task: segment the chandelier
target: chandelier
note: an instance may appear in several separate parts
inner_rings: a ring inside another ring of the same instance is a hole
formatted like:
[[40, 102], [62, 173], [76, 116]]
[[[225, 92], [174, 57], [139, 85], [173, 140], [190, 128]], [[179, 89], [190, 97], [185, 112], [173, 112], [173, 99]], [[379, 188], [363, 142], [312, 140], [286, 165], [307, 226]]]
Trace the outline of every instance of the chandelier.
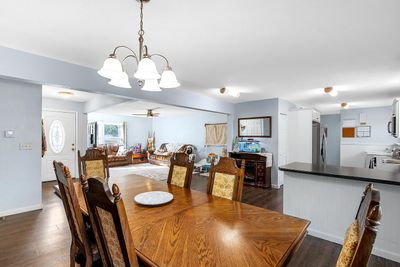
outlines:
[[[129, 81], [129, 77], [124, 68], [124, 63], [129, 59], [134, 59], [137, 65], [137, 69], [133, 76], [138, 80], [138, 83], [142, 90], [149, 91], [161, 91], [161, 88], [175, 88], [180, 86], [180, 83], [177, 81], [176, 76], [171, 67], [167, 58], [160, 54], [149, 54], [148, 49], [144, 42], [143, 15], [143, 6], [144, 2], [148, 2], [151, 0], [136, 0], [140, 2], [140, 29], [138, 33], [139, 37], [138, 39], [139, 43], [139, 53], [137, 54], [131, 49], [128, 47], [123, 45], [115, 47], [113, 51], [105, 61], [102, 67], [98, 72], [98, 74], [105, 78], [109, 79], [109, 84], [117, 87], [128, 88], [132, 88]], [[167, 63], [162, 75], [160, 75], [152, 58], [160, 57]], [[127, 51], [131, 52], [120, 61], [117, 57], [117, 52], [121, 49], [129, 50]]]

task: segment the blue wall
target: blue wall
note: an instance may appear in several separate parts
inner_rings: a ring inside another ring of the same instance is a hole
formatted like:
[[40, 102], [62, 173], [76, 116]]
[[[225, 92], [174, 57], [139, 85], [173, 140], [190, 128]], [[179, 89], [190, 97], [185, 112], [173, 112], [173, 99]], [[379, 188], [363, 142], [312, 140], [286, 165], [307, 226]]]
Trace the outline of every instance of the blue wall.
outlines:
[[[2, 186], [0, 197], [0, 217], [42, 208], [41, 181], [41, 130], [42, 96], [41, 86], [8, 80], [0, 79], [1, 104], [0, 109], [0, 146], [1, 150], [0, 157], [0, 182]], [[3, 134], [5, 130], [15, 130], [15, 138], [5, 138]], [[19, 150], [20, 143], [31, 144], [32, 150]]]
[[272, 185], [278, 185], [278, 174], [277, 176], [278, 168], [278, 123], [279, 105], [279, 101], [278, 97], [273, 99], [270, 99], [255, 101], [246, 102], [235, 104], [234, 108], [235, 112], [234, 121], [234, 136], [238, 135], [237, 123], [237, 119], [245, 117], [268, 116], [272, 116], [272, 138], [256, 138], [267, 151], [273, 153], [273, 164], [271, 176], [272, 176]]
[[[341, 123], [340, 114], [333, 114], [331, 115], [321, 115], [321, 127], [325, 127], [328, 128], [327, 149], [326, 159], [327, 165], [333, 165], [340, 166], [340, 150], [341, 128]], [[321, 133], [322, 136], [322, 130]]]
[[[197, 149], [197, 160], [205, 157], [210, 153], [214, 153], [221, 154], [223, 147], [204, 147], [205, 139], [205, 128], [204, 124], [209, 123], [227, 123], [227, 115], [215, 113], [199, 111], [189, 111], [186, 113], [173, 114], [156, 118], [153, 119], [153, 129], [155, 132], [155, 141], [157, 149], [162, 143], [193, 144]], [[228, 148], [231, 146], [228, 142]]]

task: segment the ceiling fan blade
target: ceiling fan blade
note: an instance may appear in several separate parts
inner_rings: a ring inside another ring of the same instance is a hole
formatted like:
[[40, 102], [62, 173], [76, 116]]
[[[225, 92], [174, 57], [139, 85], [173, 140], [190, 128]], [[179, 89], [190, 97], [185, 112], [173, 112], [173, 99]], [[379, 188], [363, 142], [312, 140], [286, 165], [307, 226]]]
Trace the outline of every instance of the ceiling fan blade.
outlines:
[[132, 114], [130, 115], [139, 116], [147, 116], [147, 114]]
[[157, 107], [155, 108], [149, 109], [147, 110], [152, 110], [153, 111], [161, 108], [163, 107]]

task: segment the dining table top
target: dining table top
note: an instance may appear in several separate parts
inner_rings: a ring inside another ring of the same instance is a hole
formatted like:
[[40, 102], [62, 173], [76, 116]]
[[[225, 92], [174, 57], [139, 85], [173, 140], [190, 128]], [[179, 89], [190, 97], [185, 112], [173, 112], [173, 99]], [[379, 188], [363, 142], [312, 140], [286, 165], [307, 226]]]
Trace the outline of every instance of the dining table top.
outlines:
[[[217, 197], [201, 192], [170, 185], [165, 181], [157, 181], [146, 177], [135, 175], [110, 178], [109, 185], [117, 184], [120, 189], [136, 251], [159, 266], [283, 266], [302, 242], [307, 233], [309, 221], [290, 216], [277, 212], [239, 202]], [[170, 192], [174, 197], [173, 201], [166, 205], [155, 207], [149, 207], [136, 204], [133, 199], [135, 195], [150, 191], [163, 191]], [[75, 187], [82, 212], [87, 213], [87, 209], [80, 183], [76, 182]]]

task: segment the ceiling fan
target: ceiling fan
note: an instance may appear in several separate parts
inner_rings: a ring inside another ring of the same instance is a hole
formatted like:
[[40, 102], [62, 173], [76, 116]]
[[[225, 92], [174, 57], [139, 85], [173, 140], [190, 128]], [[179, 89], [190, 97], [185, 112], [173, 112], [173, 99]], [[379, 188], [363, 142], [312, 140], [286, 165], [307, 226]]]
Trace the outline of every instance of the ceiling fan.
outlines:
[[150, 118], [154, 117], [157, 117], [161, 114], [159, 113], [154, 113], [153, 111], [157, 109], [160, 109], [158, 108], [155, 108], [151, 109], [147, 109], [147, 113], [132, 114], [132, 115], [137, 116], [141, 116], [152, 117]]

